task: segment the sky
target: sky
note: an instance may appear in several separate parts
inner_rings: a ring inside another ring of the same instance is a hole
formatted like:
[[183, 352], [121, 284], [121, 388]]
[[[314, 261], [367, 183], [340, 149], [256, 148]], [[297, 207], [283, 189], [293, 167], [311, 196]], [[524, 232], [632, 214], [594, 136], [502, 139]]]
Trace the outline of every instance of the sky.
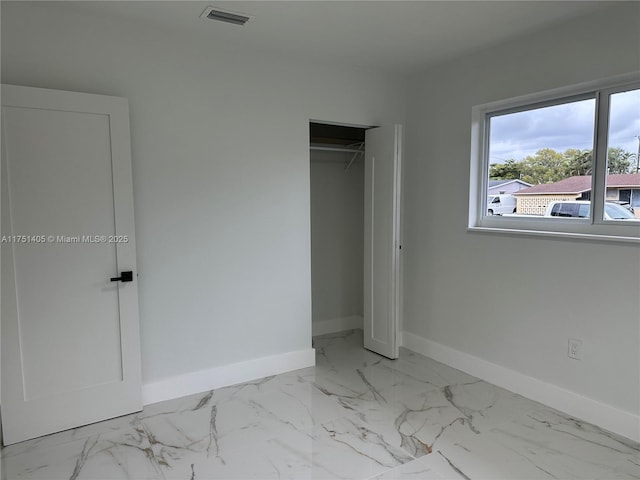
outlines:
[[[489, 163], [501, 163], [509, 159], [520, 160], [543, 148], [550, 148], [562, 152], [570, 148], [583, 149], [593, 149], [595, 106], [595, 99], [589, 99], [576, 102], [498, 116], [491, 118]], [[638, 152], [638, 136], [640, 136], [640, 90], [632, 90], [611, 95], [610, 107], [609, 147], [620, 147], [632, 153]]]

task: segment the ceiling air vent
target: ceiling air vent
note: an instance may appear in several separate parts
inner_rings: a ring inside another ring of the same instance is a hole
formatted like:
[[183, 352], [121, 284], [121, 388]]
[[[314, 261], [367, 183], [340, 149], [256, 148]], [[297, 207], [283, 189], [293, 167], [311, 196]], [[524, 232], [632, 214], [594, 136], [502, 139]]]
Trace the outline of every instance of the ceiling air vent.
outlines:
[[239, 13], [235, 12], [227, 11], [214, 7], [208, 6], [200, 16], [202, 18], [213, 20], [217, 20], [222, 22], [229, 23], [237, 25], [244, 25], [252, 18], [244, 14]]

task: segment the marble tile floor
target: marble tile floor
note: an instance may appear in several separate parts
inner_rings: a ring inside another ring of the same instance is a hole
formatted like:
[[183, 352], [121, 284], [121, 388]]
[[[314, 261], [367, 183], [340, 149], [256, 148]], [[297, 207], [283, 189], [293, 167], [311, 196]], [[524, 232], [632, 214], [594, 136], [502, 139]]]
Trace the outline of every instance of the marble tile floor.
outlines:
[[7, 480], [67, 480], [170, 479], [193, 480], [220, 479], [493, 479], [605, 479], [640, 478], [640, 445], [404, 349], [399, 359], [392, 361], [362, 349], [362, 331], [354, 330], [314, 338], [318, 364], [314, 367], [148, 406], [141, 412], [10, 446], [2, 450], [2, 468]]

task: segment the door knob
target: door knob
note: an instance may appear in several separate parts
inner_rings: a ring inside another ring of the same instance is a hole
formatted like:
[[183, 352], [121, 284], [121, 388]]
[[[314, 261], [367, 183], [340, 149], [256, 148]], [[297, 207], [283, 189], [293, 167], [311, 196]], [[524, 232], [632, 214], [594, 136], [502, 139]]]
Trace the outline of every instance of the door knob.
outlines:
[[122, 271], [119, 277], [114, 277], [110, 278], [110, 281], [115, 282], [113, 281], [130, 282], [133, 280], [133, 272], [131, 271]]

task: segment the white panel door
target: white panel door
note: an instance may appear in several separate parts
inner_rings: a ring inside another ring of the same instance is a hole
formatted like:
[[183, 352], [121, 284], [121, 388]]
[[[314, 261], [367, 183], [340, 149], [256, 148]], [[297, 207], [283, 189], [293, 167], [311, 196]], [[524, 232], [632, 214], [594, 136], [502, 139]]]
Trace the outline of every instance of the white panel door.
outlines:
[[364, 296], [364, 347], [389, 358], [397, 358], [399, 347], [397, 341], [397, 336], [399, 317], [399, 288], [400, 266], [399, 253], [401, 165], [401, 125], [371, 129], [366, 132], [365, 147], [365, 189]]
[[[1, 334], [2, 373], [1, 397], [4, 443], [8, 444], [141, 410], [141, 375], [128, 102], [121, 98], [2, 85], [2, 311]], [[133, 271], [132, 282], [110, 281], [124, 271]]]

